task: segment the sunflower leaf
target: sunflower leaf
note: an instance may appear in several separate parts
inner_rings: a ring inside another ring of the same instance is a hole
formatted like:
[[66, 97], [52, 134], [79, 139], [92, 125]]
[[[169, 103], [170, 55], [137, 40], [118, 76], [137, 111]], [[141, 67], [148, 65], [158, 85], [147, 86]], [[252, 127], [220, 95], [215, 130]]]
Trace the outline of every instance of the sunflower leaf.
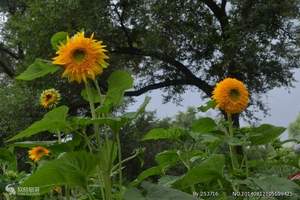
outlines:
[[54, 50], [57, 50], [60, 44], [65, 42], [67, 39], [68, 33], [66, 32], [58, 32], [54, 34], [51, 38], [51, 44]]
[[66, 119], [69, 108], [66, 106], [61, 106], [52, 110], [46, 114], [44, 116], [41, 120], [34, 123], [29, 127], [23, 131], [6, 141], [8, 142], [12, 141], [26, 137], [29, 137], [36, 134], [41, 133], [39, 132], [49, 131], [53, 132], [55, 130], [61, 130], [66, 128], [67, 124]]
[[59, 68], [58, 66], [52, 64], [50, 61], [41, 59], [36, 59], [25, 71], [18, 76], [17, 75], [16, 79], [21, 80], [27, 81], [34, 80], [34, 79], [42, 77], [50, 73], [52, 74], [56, 72]]

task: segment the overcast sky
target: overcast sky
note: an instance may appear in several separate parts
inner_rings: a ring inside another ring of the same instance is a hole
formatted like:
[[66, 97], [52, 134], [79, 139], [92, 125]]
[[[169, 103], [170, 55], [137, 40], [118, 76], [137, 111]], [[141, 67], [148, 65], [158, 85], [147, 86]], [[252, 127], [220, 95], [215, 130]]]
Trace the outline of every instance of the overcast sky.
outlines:
[[[297, 81], [294, 84], [295, 88], [290, 88], [289, 90], [285, 88], [278, 88], [274, 89], [268, 93], [265, 97], [265, 102], [270, 109], [269, 116], [263, 118], [262, 112], [257, 115], [262, 119], [260, 123], [270, 123], [279, 126], [288, 126], [288, 124], [295, 120], [297, 116], [300, 111], [300, 70], [295, 71], [295, 77]], [[171, 117], [175, 115], [179, 111], [185, 111], [188, 106], [198, 106], [204, 103], [201, 99], [199, 93], [195, 92], [189, 92], [183, 95], [182, 107], [172, 103], [162, 104], [162, 91], [153, 91], [146, 94], [146, 95], [151, 97], [151, 101], [147, 108], [150, 111], [157, 110], [157, 116], [161, 118], [166, 117]], [[145, 94], [136, 98], [138, 101], [129, 108], [129, 110], [133, 110], [144, 100]], [[207, 114], [212, 116], [214, 113], [212, 111]]]

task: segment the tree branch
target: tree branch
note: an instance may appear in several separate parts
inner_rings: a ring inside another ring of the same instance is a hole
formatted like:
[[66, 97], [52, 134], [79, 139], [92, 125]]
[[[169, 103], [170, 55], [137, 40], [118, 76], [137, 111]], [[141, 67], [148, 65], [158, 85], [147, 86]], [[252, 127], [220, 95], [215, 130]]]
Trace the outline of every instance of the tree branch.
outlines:
[[19, 59], [19, 56], [15, 53], [10, 50], [6, 47], [5, 47], [3, 43], [0, 43], [0, 51], [1, 51], [7, 54], [13, 58], [15, 59]]
[[[226, 1], [223, 0], [222, 3], [221, 7], [218, 6], [217, 3], [212, 0], [202, 0], [210, 9], [213, 13], [219, 22], [223, 33], [224, 35], [225, 31], [225, 30], [228, 24], [228, 21], [225, 9]], [[224, 9], [223, 7], [224, 5]]]
[[213, 87], [206, 82], [197, 77], [184, 65], [182, 63], [167, 55], [159, 52], [146, 50], [130, 47], [119, 47], [121, 48], [117, 48], [114, 50], [110, 52], [112, 53], [127, 54], [131, 55], [146, 56], [160, 60], [169, 64], [173, 66], [180, 72], [185, 76], [185, 80], [189, 83], [184, 83], [187, 84], [194, 85], [196, 86], [208, 95], [210, 96], [213, 89]]
[[225, 11], [227, 10], [225, 10], [226, 8], [227, 0], [222, 0], [221, 5], [221, 9]]
[[114, 11], [115, 11], [117, 15], [122, 29], [127, 39], [128, 43], [128, 44], [131, 48], [133, 46], [133, 42], [127, 29], [124, 23], [124, 22], [123, 18], [118, 10], [117, 4], [116, 6], [114, 3], [113, 7], [114, 5]]
[[167, 80], [163, 82], [153, 84], [149, 85], [146, 86], [134, 91], [127, 91], [125, 92], [125, 96], [138, 96], [152, 90], [159, 89], [164, 87], [173, 86], [182, 85], [186, 85], [190, 83], [188, 81], [183, 79], [178, 79], [180, 80]]
[[0, 65], [5, 73], [11, 78], [14, 78], [15, 74], [4, 62], [0, 60]]

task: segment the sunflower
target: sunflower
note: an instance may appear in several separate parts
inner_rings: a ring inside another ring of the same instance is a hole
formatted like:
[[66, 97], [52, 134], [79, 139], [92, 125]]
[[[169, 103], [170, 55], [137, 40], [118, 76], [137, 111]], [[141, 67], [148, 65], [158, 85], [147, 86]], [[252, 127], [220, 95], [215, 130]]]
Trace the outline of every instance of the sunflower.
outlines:
[[35, 147], [28, 151], [29, 157], [29, 158], [35, 162], [39, 161], [43, 156], [48, 155], [49, 155], [49, 150], [41, 146], [36, 146], [38, 147]]
[[45, 108], [51, 108], [57, 105], [61, 97], [59, 91], [53, 88], [45, 90], [41, 93], [40, 98], [40, 105], [41, 105]]
[[105, 60], [109, 57], [104, 53], [108, 51], [104, 49], [105, 45], [102, 44], [102, 41], [98, 41], [93, 39], [94, 33], [88, 38], [84, 36], [84, 32], [80, 32], [71, 37], [72, 38], [67, 37], [67, 40], [65, 44], [62, 43], [58, 48], [57, 53], [56, 51], [57, 56], [53, 58], [53, 64], [62, 65], [64, 68], [63, 77], [67, 77], [71, 81], [76, 81], [80, 84], [82, 81], [86, 82], [88, 78], [95, 80], [95, 76], [102, 74], [104, 68], [106, 68], [108, 64]]
[[249, 101], [249, 94], [247, 89], [244, 84], [240, 81], [236, 79], [232, 78], [227, 78], [218, 83], [214, 89], [212, 98], [214, 99], [217, 105], [216, 106], [227, 113], [231, 114], [238, 113], [242, 112], [247, 106]]

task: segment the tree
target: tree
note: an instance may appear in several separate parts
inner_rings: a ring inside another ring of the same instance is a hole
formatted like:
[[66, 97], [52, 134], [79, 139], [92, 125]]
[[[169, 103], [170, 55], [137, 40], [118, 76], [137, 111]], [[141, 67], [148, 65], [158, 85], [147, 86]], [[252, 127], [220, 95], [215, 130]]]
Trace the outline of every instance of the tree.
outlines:
[[300, 115], [298, 115], [297, 119], [293, 122], [289, 124], [288, 130], [289, 138], [291, 139], [295, 139], [299, 141], [300, 141]]
[[[267, 111], [259, 96], [274, 88], [283, 86], [290, 87], [294, 79], [292, 70], [299, 67], [299, 59], [296, 21], [299, 16], [299, 4], [297, 0], [282, 1], [278, 0], [269, 0], [265, 1], [227, 0], [218, 1], [214, 0], [176, 0], [172, 1], [162, 0], [147, 1], [143, 0], [121, 0], [117, 1], [101, 0], [88, 1], [82, 0], [41, 1], [20, 0], [4, 1], [1, 5], [1, 11], [6, 14], [7, 18], [2, 34], [5, 50], [0, 51], [17, 60], [11, 69], [0, 64], [5, 73], [11, 76], [25, 68], [17, 63], [29, 64], [35, 56], [50, 58], [54, 55], [48, 42], [51, 35], [58, 31], [66, 31], [71, 33], [83, 29], [89, 33], [94, 32], [97, 37], [105, 41], [111, 54], [111, 68], [126, 68], [132, 71], [137, 77], [136, 90], [127, 92], [127, 96], [137, 96], [151, 90], [161, 89], [165, 91], [165, 101], [178, 100], [181, 94], [193, 86], [202, 93], [204, 98], [210, 97], [214, 86], [217, 82], [225, 77], [235, 77], [246, 83], [251, 95], [251, 104], [259, 109]], [[103, 80], [101, 86], [105, 85]]]

